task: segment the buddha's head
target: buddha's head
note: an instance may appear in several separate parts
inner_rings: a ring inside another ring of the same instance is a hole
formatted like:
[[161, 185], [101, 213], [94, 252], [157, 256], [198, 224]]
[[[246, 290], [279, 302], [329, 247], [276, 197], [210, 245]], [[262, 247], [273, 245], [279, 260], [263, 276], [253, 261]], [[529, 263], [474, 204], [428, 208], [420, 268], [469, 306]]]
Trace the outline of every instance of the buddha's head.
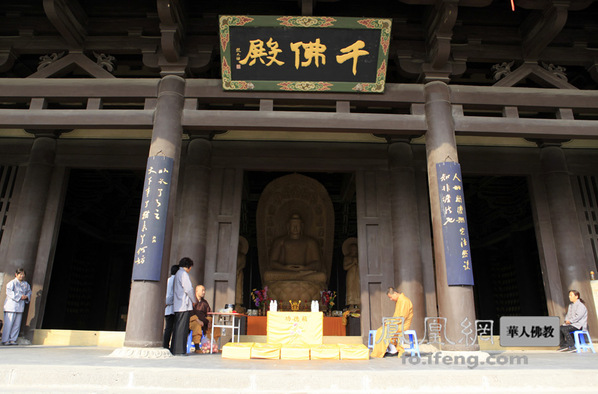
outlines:
[[303, 222], [299, 214], [293, 214], [289, 220], [288, 227], [288, 233], [291, 239], [299, 239], [303, 232]]

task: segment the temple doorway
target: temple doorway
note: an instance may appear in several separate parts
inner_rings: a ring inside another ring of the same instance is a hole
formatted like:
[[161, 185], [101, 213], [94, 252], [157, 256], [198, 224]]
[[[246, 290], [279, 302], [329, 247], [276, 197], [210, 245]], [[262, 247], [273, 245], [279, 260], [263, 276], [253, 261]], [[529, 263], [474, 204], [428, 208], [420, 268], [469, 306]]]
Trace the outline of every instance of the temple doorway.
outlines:
[[[343, 268], [342, 244], [348, 238], [357, 236], [357, 225], [355, 173], [300, 172], [300, 174], [314, 179], [321, 183], [328, 193], [332, 201], [334, 213], [334, 234], [332, 264], [328, 289], [337, 292], [334, 309], [342, 310], [345, 306], [346, 287], [345, 282], [346, 272]], [[293, 173], [287, 172], [263, 171], [246, 171], [244, 175], [240, 225], [240, 235], [246, 238], [249, 246], [244, 270], [243, 295], [243, 306], [248, 309], [255, 309], [255, 305], [252, 305], [251, 293], [253, 289], [263, 289], [260, 273], [258, 250], [258, 242], [256, 216], [259, 198], [267, 185], [274, 180]]]
[[464, 187], [475, 285], [474, 290], [477, 319], [490, 319], [494, 321], [494, 334], [498, 334], [500, 316], [548, 316], [546, 299], [530, 200], [527, 178], [511, 176], [492, 177], [488, 176], [465, 176]]
[[71, 169], [48, 292], [42, 328], [61, 329], [121, 331], [125, 329], [135, 245], [144, 177], [144, 171], [121, 170]]

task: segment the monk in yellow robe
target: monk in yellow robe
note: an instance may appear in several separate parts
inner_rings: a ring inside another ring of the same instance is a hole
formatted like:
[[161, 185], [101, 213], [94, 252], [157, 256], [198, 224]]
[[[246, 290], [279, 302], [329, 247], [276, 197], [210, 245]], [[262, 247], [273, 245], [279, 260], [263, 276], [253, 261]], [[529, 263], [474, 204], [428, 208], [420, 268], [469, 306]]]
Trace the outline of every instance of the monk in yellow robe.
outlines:
[[[376, 330], [374, 347], [370, 356], [373, 358], [383, 358], [390, 343], [392, 343], [396, 347], [399, 357], [404, 353], [404, 349], [396, 339], [397, 335], [401, 333], [401, 327], [390, 327], [385, 330], [383, 326]], [[394, 288], [390, 287], [387, 292], [387, 295], [391, 301], [396, 303], [393, 317], [403, 317], [404, 321], [403, 330], [409, 330], [413, 315], [413, 309], [412, 302], [402, 293], [397, 292]], [[391, 337], [396, 338], [389, 341]]]

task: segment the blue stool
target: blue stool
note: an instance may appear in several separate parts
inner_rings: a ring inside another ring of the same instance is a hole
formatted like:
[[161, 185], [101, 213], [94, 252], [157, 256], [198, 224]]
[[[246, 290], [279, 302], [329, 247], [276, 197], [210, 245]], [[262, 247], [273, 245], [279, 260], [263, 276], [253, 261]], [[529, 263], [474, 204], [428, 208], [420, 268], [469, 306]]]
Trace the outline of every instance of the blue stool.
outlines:
[[374, 347], [375, 340], [375, 336], [376, 330], [371, 330], [369, 331], [368, 340], [368, 348], [373, 349]]
[[411, 357], [415, 356], [417, 354], [418, 357], [421, 357], [420, 353], [419, 348], [416, 332], [415, 330], [406, 330], [404, 333], [404, 337], [409, 344], [409, 347], [405, 347], [405, 351], [411, 353]]
[[193, 343], [192, 340], [192, 332], [190, 332], [188, 337], [187, 342], [186, 349], [187, 353], [190, 353], [195, 352], [195, 348]]
[[[575, 342], [576, 352], [579, 353], [583, 351], [590, 350], [594, 353], [596, 353], [591, 339], [588, 331], [578, 330], [573, 332]], [[587, 336], [588, 341], [585, 340], [585, 336]]]

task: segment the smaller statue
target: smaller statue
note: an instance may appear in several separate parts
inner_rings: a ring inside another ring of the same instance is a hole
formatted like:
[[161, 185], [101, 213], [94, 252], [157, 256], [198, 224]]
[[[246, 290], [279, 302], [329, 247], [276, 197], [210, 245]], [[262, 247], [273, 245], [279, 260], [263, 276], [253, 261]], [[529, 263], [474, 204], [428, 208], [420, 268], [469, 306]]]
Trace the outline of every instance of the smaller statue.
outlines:
[[361, 294], [360, 283], [357, 238], [353, 237], [346, 239], [342, 246], [342, 250], [344, 255], [343, 265], [343, 269], [347, 271], [346, 278], [346, 304], [349, 309], [353, 308], [357, 309], [360, 304], [360, 298]]
[[247, 239], [242, 236], [239, 236], [239, 241], [237, 258], [236, 281], [236, 292], [235, 303], [239, 309], [243, 304], [243, 287], [244, 275], [243, 271], [246, 265], [246, 256], [249, 247]]

